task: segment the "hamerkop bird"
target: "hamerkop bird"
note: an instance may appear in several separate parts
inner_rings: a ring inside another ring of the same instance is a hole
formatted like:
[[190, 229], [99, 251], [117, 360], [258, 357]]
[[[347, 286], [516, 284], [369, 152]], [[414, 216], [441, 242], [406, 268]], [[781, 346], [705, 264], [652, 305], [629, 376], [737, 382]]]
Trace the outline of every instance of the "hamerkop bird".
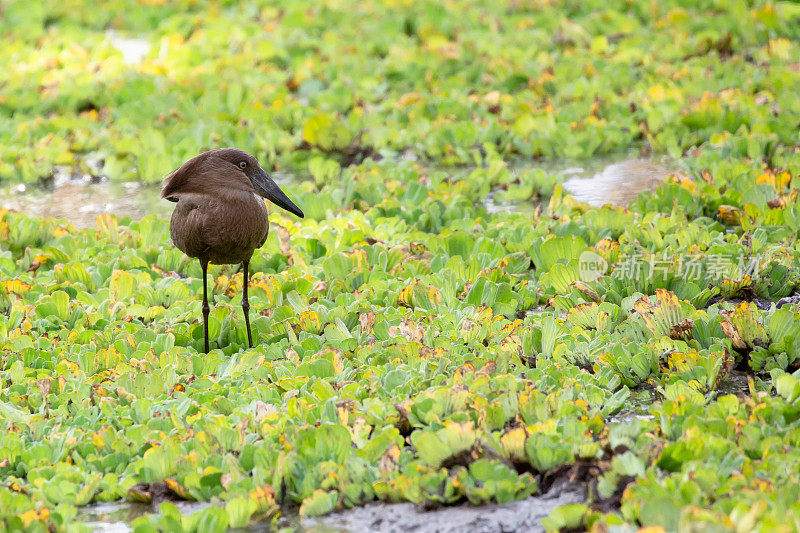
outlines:
[[249, 347], [253, 347], [249, 316], [248, 287], [248, 272], [249, 262], [255, 249], [263, 245], [268, 235], [268, 211], [262, 197], [302, 218], [304, 214], [285, 194], [261, 167], [255, 157], [244, 151], [233, 148], [223, 148], [205, 152], [186, 162], [166, 177], [161, 197], [177, 203], [171, 217], [170, 234], [174, 245], [189, 256], [200, 260], [203, 277], [203, 312], [205, 343], [205, 353], [209, 352], [207, 281], [207, 264], [242, 264], [244, 278], [242, 304], [246, 325]]

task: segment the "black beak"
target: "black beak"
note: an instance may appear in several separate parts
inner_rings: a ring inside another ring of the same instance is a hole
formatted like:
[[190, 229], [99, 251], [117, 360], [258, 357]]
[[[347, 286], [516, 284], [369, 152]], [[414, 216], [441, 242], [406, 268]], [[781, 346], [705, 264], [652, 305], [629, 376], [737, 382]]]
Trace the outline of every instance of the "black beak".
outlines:
[[265, 171], [261, 170], [252, 177], [251, 181], [257, 193], [278, 206], [292, 213], [301, 218], [305, 217], [303, 212], [293, 203], [273, 180], [269, 176]]

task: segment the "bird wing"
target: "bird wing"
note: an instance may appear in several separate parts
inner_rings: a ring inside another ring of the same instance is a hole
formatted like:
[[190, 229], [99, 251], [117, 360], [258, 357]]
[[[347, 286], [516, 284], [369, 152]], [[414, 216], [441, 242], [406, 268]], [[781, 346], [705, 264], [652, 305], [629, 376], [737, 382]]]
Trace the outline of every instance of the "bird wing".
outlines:
[[207, 232], [206, 226], [208, 218], [205, 213], [200, 202], [195, 202], [191, 195], [186, 195], [180, 199], [173, 212], [170, 223], [170, 235], [175, 246], [191, 257], [200, 258], [204, 257], [208, 251], [209, 245], [206, 238]]

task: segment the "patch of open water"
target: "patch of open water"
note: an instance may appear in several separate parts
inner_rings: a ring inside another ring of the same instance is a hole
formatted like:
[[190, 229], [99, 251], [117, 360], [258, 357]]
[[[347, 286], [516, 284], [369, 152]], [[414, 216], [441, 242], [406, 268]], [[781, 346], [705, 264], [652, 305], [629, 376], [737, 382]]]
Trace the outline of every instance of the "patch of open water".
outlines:
[[[556, 174], [563, 182], [564, 190], [577, 200], [593, 206], [608, 204], [619, 206], [625, 206], [635, 199], [641, 192], [654, 189], [671, 174], [680, 172], [677, 163], [664, 156], [643, 157], [636, 154], [616, 154], [583, 161], [561, 160], [537, 163], [527, 163], [512, 166], [512, 173], [538, 168], [549, 174]], [[483, 204], [489, 214], [506, 211], [532, 214], [540, 203], [539, 198], [534, 201], [497, 202], [496, 197], [497, 190], [492, 190], [484, 200]]]
[[663, 158], [632, 158], [610, 163], [587, 179], [586, 173], [571, 173], [571, 177], [564, 182], [564, 189], [568, 192], [577, 200], [593, 206], [601, 206], [605, 204], [626, 205], [635, 199], [643, 191], [655, 189], [667, 176], [675, 171], [673, 164]]
[[[372, 502], [361, 507], [334, 513], [322, 517], [301, 519], [297, 514], [285, 513], [278, 521], [277, 526], [301, 533], [357, 533], [368, 531], [379, 533], [411, 532], [420, 533], [454, 533], [464, 531], [483, 533], [494, 533], [518, 531], [535, 532], [544, 531], [539, 523], [555, 508], [568, 503], [578, 503], [586, 500], [581, 486], [566, 484], [554, 486], [546, 494], [504, 504], [491, 504], [477, 507], [467, 504], [439, 508], [435, 510], [423, 511], [410, 503], [395, 503]], [[156, 506], [120, 501], [95, 503], [79, 509], [77, 519], [97, 533], [127, 533], [132, 531], [131, 522], [142, 515], [159, 511]], [[181, 512], [188, 515], [208, 507], [210, 503], [200, 502], [174, 502]], [[270, 523], [264, 522], [246, 528], [250, 532], [270, 531]]]
[[[149, 184], [134, 182], [112, 182], [105, 178], [82, 174], [73, 173], [68, 169], [57, 167], [53, 173], [53, 178], [47, 186], [38, 186], [34, 184], [16, 184], [0, 186], [0, 207], [34, 216], [66, 220], [77, 228], [90, 228], [95, 227], [97, 217], [102, 214], [111, 213], [136, 219], [152, 214], [168, 219], [175, 205], [161, 198], [161, 183]], [[291, 175], [276, 173], [272, 176], [278, 184], [291, 183], [294, 179]]]
[[[522, 500], [503, 504], [491, 504], [478, 507], [466, 504], [445, 507], [428, 511], [421, 510], [411, 503], [395, 503], [372, 502], [360, 507], [334, 513], [322, 517], [301, 519], [296, 513], [284, 513], [276, 525], [300, 533], [359, 533], [367, 531], [378, 533], [455, 533], [465, 531], [481, 533], [495, 533], [520, 531], [533, 532], [545, 531], [539, 523], [555, 508], [566, 504], [583, 502], [585, 498], [583, 489], [577, 484], [565, 482], [553, 486], [547, 493]], [[158, 511], [156, 506], [121, 501], [96, 503], [80, 508], [77, 517], [96, 533], [127, 533], [132, 531], [130, 524], [135, 518]], [[173, 502], [185, 514], [191, 514], [211, 505], [202, 502]], [[250, 532], [270, 531], [270, 523], [264, 522], [246, 528]]]
[[[169, 217], [174, 205], [160, 198], [160, 184], [145, 184], [137, 182], [109, 182], [106, 178], [77, 173], [58, 166], [53, 172], [53, 178], [47, 186], [16, 184], [0, 185], [0, 207], [32, 215], [66, 220], [79, 228], [94, 227], [97, 216], [107, 212], [138, 219], [148, 214]], [[610, 204], [626, 205], [642, 191], [654, 188], [674, 170], [674, 165], [663, 158], [645, 158], [620, 155], [579, 162], [561, 161], [512, 164], [512, 172], [519, 172], [533, 168], [539, 168], [551, 174], [559, 174], [564, 181], [564, 188], [576, 199], [594, 205]], [[482, 202], [489, 214], [503, 211], [533, 213], [540, 201], [498, 202], [495, 197], [497, 191], [491, 191]], [[276, 173], [274, 177], [279, 184], [297, 182], [298, 176]]]
[[583, 490], [577, 487], [554, 487], [542, 495], [504, 504], [494, 504], [477, 507], [466, 504], [442, 508], [431, 511], [420, 511], [411, 503], [388, 504], [384, 503], [371, 503], [364, 506], [314, 519], [305, 519], [300, 522], [300, 528], [294, 530], [309, 533], [355, 533], [368, 531], [376, 533], [453, 533], [468, 532], [472, 533], [535, 532], [544, 531], [540, 521], [549, 515], [552, 510], [562, 505], [586, 501]]
[[106, 30], [106, 36], [114, 47], [123, 54], [124, 62], [130, 64], [135, 64], [140, 63], [149, 52], [151, 48], [150, 44], [145, 38], [137, 37], [125, 37], [114, 30]]
[[[137, 518], [158, 511], [157, 507], [141, 503], [133, 503], [125, 501], [117, 501], [113, 502], [98, 502], [79, 508], [76, 520], [83, 522], [94, 531], [100, 533], [126, 533], [132, 531], [130, 523]], [[173, 502], [183, 514], [191, 514], [209, 506], [208, 502]]]

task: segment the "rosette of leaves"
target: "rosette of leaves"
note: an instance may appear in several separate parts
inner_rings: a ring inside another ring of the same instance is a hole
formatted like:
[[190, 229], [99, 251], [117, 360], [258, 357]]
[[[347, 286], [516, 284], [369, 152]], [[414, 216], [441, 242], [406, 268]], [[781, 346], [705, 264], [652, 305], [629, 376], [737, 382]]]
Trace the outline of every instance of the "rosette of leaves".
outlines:
[[599, 356], [598, 361], [601, 365], [608, 365], [622, 380], [623, 384], [629, 387], [634, 387], [644, 382], [653, 374], [657, 374], [659, 370], [659, 363], [663, 352], [649, 345], [632, 342], [617, 342], [612, 344]]
[[618, 306], [609, 302], [603, 302], [599, 304], [592, 302], [585, 302], [571, 308], [567, 311], [566, 321], [574, 325], [588, 330], [605, 331], [613, 331], [617, 324], [623, 321], [625, 317], [623, 310]]
[[675, 340], [683, 340], [691, 338], [694, 325], [695, 308], [689, 303], [679, 300], [673, 292], [662, 289], [656, 289], [654, 298], [644, 296], [634, 303], [634, 310], [642, 319], [648, 331], [656, 338], [665, 336]]
[[774, 368], [785, 370], [800, 360], [800, 345], [798, 341], [800, 334], [800, 320], [789, 306], [764, 312], [759, 311], [755, 304], [743, 302], [727, 315], [721, 323], [722, 330], [734, 349], [746, 355], [750, 367], [755, 370], [770, 370]]
[[579, 279], [578, 261], [582, 252], [588, 250], [588, 245], [579, 237], [575, 236], [555, 237], [541, 239], [533, 244], [530, 250], [530, 255], [537, 272], [541, 272], [539, 280], [544, 289], [558, 293], [566, 293], [570, 283]]

